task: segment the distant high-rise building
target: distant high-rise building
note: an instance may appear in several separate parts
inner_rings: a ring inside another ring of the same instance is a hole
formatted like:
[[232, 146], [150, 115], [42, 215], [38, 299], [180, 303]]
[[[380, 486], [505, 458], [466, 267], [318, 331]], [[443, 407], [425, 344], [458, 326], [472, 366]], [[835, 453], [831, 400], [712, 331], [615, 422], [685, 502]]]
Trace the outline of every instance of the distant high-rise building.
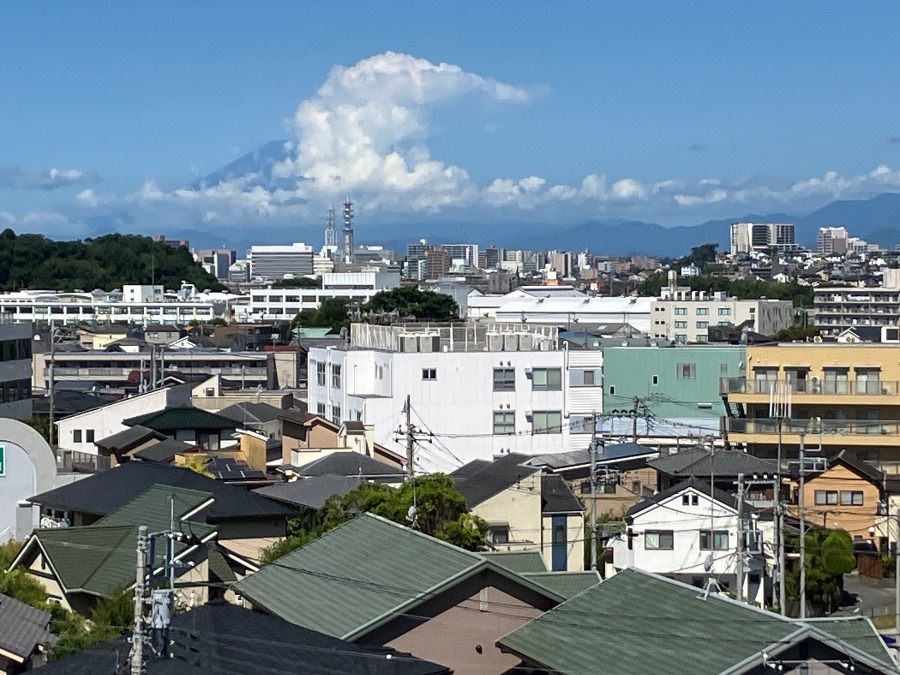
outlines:
[[505, 250], [501, 248], [489, 247], [479, 253], [479, 267], [482, 269], [493, 270], [497, 270], [501, 269], [501, 264], [505, 259]]
[[325, 231], [324, 242], [325, 247], [332, 247], [336, 246], [335, 217], [335, 212], [333, 206], [327, 210], [327, 222]]
[[779, 251], [786, 251], [796, 248], [795, 239], [795, 225], [790, 223], [760, 223], [738, 222], [731, 225], [730, 248], [732, 255], [757, 251], [766, 251], [773, 248]]
[[468, 268], [477, 266], [479, 257], [479, 248], [477, 244], [442, 244], [441, 247], [446, 250], [451, 259], [453, 264], [458, 264], [463, 267]]
[[843, 254], [847, 252], [848, 248], [849, 233], [845, 227], [824, 227], [819, 229], [817, 236], [817, 253], [824, 255]]
[[343, 206], [343, 218], [344, 222], [342, 248], [342, 253], [343, 261], [348, 264], [352, 264], [355, 258], [353, 222], [354, 211], [353, 210], [353, 204], [349, 199], [349, 194]]
[[286, 246], [252, 246], [249, 253], [249, 257], [252, 277], [266, 278], [275, 280], [282, 279], [287, 275], [302, 276], [313, 274], [313, 252], [312, 247], [303, 243], [296, 243]]
[[208, 250], [202, 250], [197, 253], [198, 260], [205, 269], [219, 280], [228, 280], [230, 277], [229, 267], [236, 261], [236, 251], [229, 249]]

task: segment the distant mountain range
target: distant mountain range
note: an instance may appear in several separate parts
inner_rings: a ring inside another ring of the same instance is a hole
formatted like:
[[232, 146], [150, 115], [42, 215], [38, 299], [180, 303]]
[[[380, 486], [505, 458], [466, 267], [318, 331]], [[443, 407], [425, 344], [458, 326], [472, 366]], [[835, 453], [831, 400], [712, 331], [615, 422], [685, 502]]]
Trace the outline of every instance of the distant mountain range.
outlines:
[[[558, 224], [510, 221], [490, 224], [489, 229], [482, 223], [462, 223], [458, 221], [408, 222], [372, 225], [361, 224], [357, 231], [357, 242], [377, 244], [403, 252], [408, 244], [423, 238], [436, 243], [472, 242], [484, 246], [531, 249], [589, 250], [601, 254], [624, 255], [636, 253], [664, 256], [677, 256], [687, 253], [692, 246], [714, 242], [724, 251], [729, 247], [730, 223], [741, 221], [766, 222], [790, 222], [795, 224], [797, 243], [814, 248], [818, 228], [825, 226], [846, 226], [851, 234], [889, 249], [900, 243], [900, 194], [886, 193], [869, 199], [834, 201], [806, 215], [778, 213], [737, 215], [731, 218], [704, 222], [696, 225], [667, 227], [661, 224], [617, 219], [585, 222], [569, 226]], [[323, 239], [324, 213], [321, 224], [254, 230], [252, 240], [237, 224], [233, 230], [175, 229], [163, 232], [167, 237], [188, 239], [197, 248], [217, 247], [225, 244], [242, 254], [251, 244], [268, 244], [304, 241], [318, 247]], [[288, 188], [293, 182], [274, 175], [273, 167], [291, 156], [290, 142], [273, 140], [197, 181], [192, 187], [212, 187], [224, 181], [245, 178], [248, 186], [258, 185], [267, 189]]]

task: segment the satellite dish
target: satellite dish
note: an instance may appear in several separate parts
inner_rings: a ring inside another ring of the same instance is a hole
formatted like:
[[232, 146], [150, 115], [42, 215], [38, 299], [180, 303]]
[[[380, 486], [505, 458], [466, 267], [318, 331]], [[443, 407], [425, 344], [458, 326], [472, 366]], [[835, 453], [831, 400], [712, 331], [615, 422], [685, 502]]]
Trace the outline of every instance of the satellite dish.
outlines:
[[703, 566], [705, 572], [709, 572], [712, 568], [713, 562], [712, 554], [711, 553], [704, 559]]

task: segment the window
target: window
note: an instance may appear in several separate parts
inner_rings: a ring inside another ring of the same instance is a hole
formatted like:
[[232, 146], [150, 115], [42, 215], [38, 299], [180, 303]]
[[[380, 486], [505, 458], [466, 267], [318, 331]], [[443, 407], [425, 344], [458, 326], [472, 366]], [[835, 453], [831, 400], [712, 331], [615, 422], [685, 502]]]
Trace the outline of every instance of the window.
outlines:
[[609, 395], [615, 395], [616, 390], [615, 385], [611, 385], [609, 388]]
[[687, 308], [680, 307], [679, 309], [678, 307], [674, 309], [674, 314], [678, 316], [683, 316], [687, 315]]
[[573, 369], [569, 371], [570, 377], [570, 386], [575, 387], [586, 387], [597, 386], [599, 378], [595, 370]]
[[561, 369], [555, 368], [537, 368], [533, 370], [532, 379], [533, 390], [540, 391], [557, 391], [561, 390]]
[[332, 369], [332, 387], [337, 389], [341, 389], [341, 365], [337, 364], [332, 364], [331, 371]]
[[840, 491], [840, 505], [863, 505], [863, 491]]
[[85, 439], [87, 443], [93, 443], [95, 439], [95, 430], [93, 429], [87, 429], [85, 433]]
[[340, 424], [342, 420], [341, 413], [341, 409], [339, 405], [336, 404], [332, 406], [332, 421], [336, 424]]
[[659, 530], [651, 530], [644, 533], [644, 544], [646, 550], [673, 550], [674, 546], [674, 533], [670, 530], [665, 531]]
[[708, 336], [704, 334], [698, 334], [696, 337], [696, 342], [701, 343], [709, 342], [708, 341]]
[[569, 429], [570, 433], [594, 433], [594, 416], [570, 416], [569, 421]]
[[729, 536], [727, 530], [718, 530], [714, 531], [700, 531], [700, 550], [715, 550], [720, 551], [729, 549]]
[[696, 364], [690, 363], [681, 363], [677, 365], [677, 379], [689, 379], [691, 380], [696, 379]]
[[79, 429], [75, 429], [77, 430], [73, 430], [73, 443], [81, 443], [82, 441], [82, 431]]
[[729, 326], [732, 324], [728, 321], [719, 321], [718, 324], [720, 326]]
[[687, 335], [685, 334], [675, 334], [674, 338], [675, 342], [680, 343], [686, 343], [687, 341]]
[[724, 308], [719, 308], [718, 311], [718, 315], [721, 316], [730, 316], [731, 314], [731, 309], [726, 307]]
[[533, 434], [554, 434], [561, 433], [562, 429], [562, 413], [559, 411], [542, 411], [533, 413], [532, 430]]
[[705, 307], [698, 307], [696, 310], [696, 314], [699, 316], [707, 316], [709, 313], [709, 309]]
[[696, 494], [682, 494], [682, 506], [698, 506], [699, 502], [698, 495]]
[[489, 541], [493, 544], [505, 544], [509, 543], [509, 529], [508, 525], [491, 525], [489, 531]]
[[437, 377], [437, 373], [436, 369], [432, 368], [422, 369], [422, 379], [426, 381], [436, 381]]
[[659, 384], [659, 379], [658, 375], [653, 375], [651, 378], [651, 384], [655, 386]]
[[856, 393], [863, 394], [881, 394], [880, 377], [880, 369], [876, 368], [859, 368], [856, 369]]
[[838, 492], [836, 491], [816, 490], [814, 494], [814, 500], [816, 505], [838, 505]]
[[493, 414], [493, 432], [495, 435], [515, 433], [515, 413], [511, 411], [495, 411]]
[[699, 329], [703, 329], [708, 328], [709, 322], [707, 321], [697, 321], [696, 324], [696, 328]]
[[325, 386], [326, 368], [326, 364], [323, 362], [316, 362], [317, 384], [320, 386]]
[[679, 329], [686, 329], [687, 327], [687, 321], [675, 321], [674, 324], [674, 328]]
[[493, 372], [493, 387], [494, 391], [515, 391], [515, 370], [511, 368], [495, 368]]
[[321, 402], [317, 403], [317, 414], [321, 416], [324, 416], [326, 412], [326, 407], [324, 402]]
[[720, 374], [724, 374], [723, 375], [728, 373], [728, 365], [727, 363], [724, 363], [720, 364]]

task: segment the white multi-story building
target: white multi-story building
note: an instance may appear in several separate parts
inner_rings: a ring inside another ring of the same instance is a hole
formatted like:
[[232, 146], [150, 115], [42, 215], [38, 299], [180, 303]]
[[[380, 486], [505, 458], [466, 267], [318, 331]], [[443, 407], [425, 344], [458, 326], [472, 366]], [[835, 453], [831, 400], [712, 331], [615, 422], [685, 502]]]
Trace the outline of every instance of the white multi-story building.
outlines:
[[125, 285], [123, 291], [59, 292], [40, 290], [27, 290], [0, 294], [0, 314], [9, 319], [20, 322], [67, 324], [88, 323], [117, 323], [183, 325], [192, 321], [209, 322], [214, 318], [227, 316], [232, 307], [242, 301], [241, 296], [222, 293], [209, 294], [199, 293], [189, 285], [178, 292], [162, 292], [162, 286]]
[[792, 301], [764, 299], [738, 299], [730, 296], [725, 292], [694, 291], [686, 287], [677, 287], [674, 272], [670, 272], [670, 285], [662, 289], [659, 297], [652, 299], [652, 324], [650, 334], [655, 338], [683, 343], [708, 341], [708, 327], [719, 325], [739, 325], [747, 321], [753, 321], [752, 330], [763, 335], [772, 335], [791, 326], [795, 320]]
[[835, 254], [842, 255], [847, 252], [848, 248], [849, 233], [845, 227], [823, 227], [818, 230], [817, 237], [817, 253], [824, 255], [831, 255]]
[[277, 280], [289, 277], [311, 275], [314, 270], [313, 258], [314, 254], [312, 246], [302, 243], [294, 243], [290, 245], [264, 245], [252, 246], [249, 251], [250, 273], [253, 278], [259, 278]]
[[731, 224], [730, 249], [732, 255], [754, 251], [767, 251], [772, 248], [782, 251], [796, 249], [795, 238], [795, 225], [788, 223], [761, 223], [739, 222]]
[[857, 326], [897, 326], [900, 322], [900, 269], [884, 269], [883, 274], [883, 286], [858, 288], [848, 287], [818, 287], [814, 289], [814, 324], [823, 336], [835, 336], [845, 330]]
[[368, 271], [366, 272], [350, 272], [326, 273], [322, 275], [322, 288], [284, 288], [270, 287], [262, 289], [253, 289], [250, 293], [249, 303], [245, 306], [236, 309], [235, 317], [242, 322], [252, 322], [264, 320], [291, 320], [303, 310], [316, 310], [326, 299], [343, 298], [355, 303], [365, 303], [381, 290], [397, 288], [400, 284], [400, 273], [395, 271]]
[[313, 348], [309, 355], [309, 410], [339, 423], [358, 420], [374, 426], [375, 442], [405, 455], [405, 441], [396, 431], [405, 424], [404, 405], [409, 396], [412, 423], [417, 427], [416, 464], [423, 470], [448, 470], [475, 459], [487, 460], [512, 451], [526, 454], [562, 452], [586, 447], [591, 439], [594, 413], [602, 412], [601, 351], [570, 351], [559, 341], [556, 327], [515, 324], [469, 324], [436, 325], [418, 324], [387, 326], [353, 324], [349, 349]]

